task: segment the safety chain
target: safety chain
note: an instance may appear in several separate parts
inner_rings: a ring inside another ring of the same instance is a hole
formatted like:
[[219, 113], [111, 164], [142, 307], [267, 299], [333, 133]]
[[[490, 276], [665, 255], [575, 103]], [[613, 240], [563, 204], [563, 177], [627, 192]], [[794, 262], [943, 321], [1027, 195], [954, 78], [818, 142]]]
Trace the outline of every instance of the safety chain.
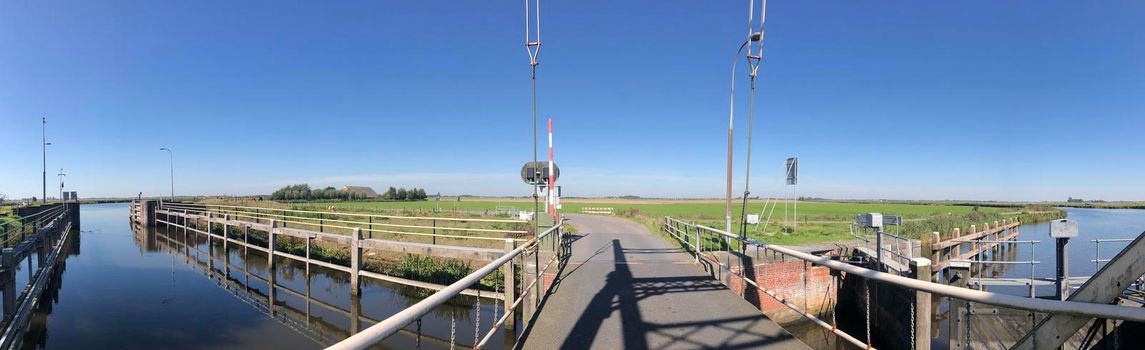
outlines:
[[452, 350], [455, 348], [456, 326], [456, 314], [455, 310], [451, 310], [451, 322], [450, 345], [450, 350]]
[[415, 348], [420, 350], [420, 346], [422, 334], [421, 327], [422, 329], [422, 318], [418, 318], [416, 322], [417, 330], [416, 343]]
[[866, 334], [866, 340], [868, 349], [872, 348], [871, 344], [870, 321], [870, 299], [869, 286], [868, 282], [865, 278], [863, 281], [864, 286], [865, 302]]
[[915, 336], [916, 334], [916, 330], [915, 325], [916, 327], [915, 308], [915, 303], [917, 303], [917, 297], [915, 302], [910, 303], [910, 341], [911, 349], [917, 349]]
[[[499, 312], [498, 314], [500, 303], [495, 302], [494, 305], [494, 311], [493, 318], [494, 322], [498, 322], [496, 321], [499, 320]], [[500, 293], [501, 293], [501, 286], [494, 283], [495, 287], [495, 292]], [[504, 299], [504, 295], [502, 295], [502, 299]]]
[[479, 335], [481, 327], [480, 317], [481, 311], [481, 301], [480, 290], [478, 287], [477, 292], [477, 301], [475, 306], [476, 310], [475, 315], [476, 320], [475, 321], [474, 344], [475, 349], [479, 341]]

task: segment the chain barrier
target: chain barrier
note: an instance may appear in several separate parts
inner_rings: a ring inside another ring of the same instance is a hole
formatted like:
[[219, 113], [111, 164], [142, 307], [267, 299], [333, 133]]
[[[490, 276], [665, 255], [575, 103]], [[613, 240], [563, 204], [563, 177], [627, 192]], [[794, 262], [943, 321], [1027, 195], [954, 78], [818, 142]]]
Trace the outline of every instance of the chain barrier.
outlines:
[[450, 344], [449, 348], [452, 350], [455, 348], [456, 334], [456, 311], [451, 309], [451, 319], [450, 340]]
[[481, 326], [480, 320], [481, 308], [481, 302], [480, 289], [478, 288], [476, 293], [477, 301], [475, 307], [475, 320], [474, 343], [474, 348], [478, 344]]
[[915, 301], [910, 304], [910, 343], [911, 349], [917, 349], [916, 342], [916, 330], [915, 305], [917, 302], [916, 298]]
[[416, 349], [420, 349], [421, 340], [422, 334], [422, 318], [418, 318], [416, 322], [417, 330], [416, 340], [415, 347]]
[[869, 286], [868, 281], [864, 278], [863, 284], [865, 307], [865, 316], [866, 340], [868, 349], [872, 348], [871, 342], [870, 323], [870, 299]]

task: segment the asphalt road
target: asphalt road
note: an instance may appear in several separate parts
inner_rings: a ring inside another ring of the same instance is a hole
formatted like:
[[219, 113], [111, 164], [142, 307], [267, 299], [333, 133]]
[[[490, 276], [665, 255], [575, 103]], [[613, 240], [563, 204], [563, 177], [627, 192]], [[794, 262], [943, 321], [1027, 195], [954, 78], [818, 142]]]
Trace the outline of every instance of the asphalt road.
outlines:
[[567, 221], [578, 229], [571, 259], [556, 283], [554, 294], [549, 297], [522, 346], [526, 349], [671, 349], [684, 348], [767, 349], [805, 349], [809, 348], [734, 293], [712, 278], [687, 254], [639, 224], [621, 218], [570, 214]]

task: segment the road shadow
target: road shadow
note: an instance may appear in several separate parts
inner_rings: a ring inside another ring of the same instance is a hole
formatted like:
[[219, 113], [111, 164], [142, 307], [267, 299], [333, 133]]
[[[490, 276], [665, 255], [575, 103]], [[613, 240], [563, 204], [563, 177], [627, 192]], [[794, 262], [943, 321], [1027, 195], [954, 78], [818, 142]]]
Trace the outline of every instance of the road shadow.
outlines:
[[[659, 254], [668, 249], [624, 249], [619, 240], [613, 239], [610, 245], [614, 260], [613, 271], [607, 273], [605, 286], [594, 294], [584, 312], [571, 323], [572, 328], [559, 349], [582, 349], [591, 347], [605, 325], [605, 321], [618, 312], [620, 318], [621, 336], [620, 343], [627, 349], [649, 349], [649, 335], [669, 339], [667, 343], [659, 344], [654, 348], [752, 348], [793, 339], [789, 334], [783, 333], [777, 335], [761, 334], [754, 329], [759, 322], [771, 322], [761, 315], [750, 315], [670, 323], [660, 323], [648, 322], [642, 317], [639, 302], [650, 297], [668, 294], [689, 293], [715, 291], [727, 291], [727, 287], [706, 275], [653, 277], [636, 278], [624, 254]], [[712, 339], [711, 333], [704, 334], [711, 329], [721, 330], [733, 335], [723, 339]], [[647, 310], [653, 312], [664, 310]]]

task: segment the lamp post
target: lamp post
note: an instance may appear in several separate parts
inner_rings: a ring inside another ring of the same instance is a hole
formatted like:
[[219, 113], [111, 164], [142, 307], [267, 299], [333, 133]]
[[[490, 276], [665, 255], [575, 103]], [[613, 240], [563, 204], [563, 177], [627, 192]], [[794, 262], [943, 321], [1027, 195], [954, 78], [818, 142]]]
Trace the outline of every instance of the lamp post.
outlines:
[[46, 204], [46, 146], [52, 144], [47, 142], [46, 141], [46, 117], [43, 117], [42, 120], [42, 191], [41, 202]]
[[170, 195], [171, 201], [174, 201], [174, 192], [173, 159], [173, 152], [168, 148], [164, 147], [159, 149], [162, 151], [167, 151], [169, 155], [170, 163]]
[[58, 174], [60, 181], [60, 194], [59, 198], [62, 202], [64, 199], [64, 190], [63, 192], [64, 186], [64, 182], [63, 180], [66, 175], [67, 174], [63, 173], [63, 169], [61, 168], [59, 173]]

